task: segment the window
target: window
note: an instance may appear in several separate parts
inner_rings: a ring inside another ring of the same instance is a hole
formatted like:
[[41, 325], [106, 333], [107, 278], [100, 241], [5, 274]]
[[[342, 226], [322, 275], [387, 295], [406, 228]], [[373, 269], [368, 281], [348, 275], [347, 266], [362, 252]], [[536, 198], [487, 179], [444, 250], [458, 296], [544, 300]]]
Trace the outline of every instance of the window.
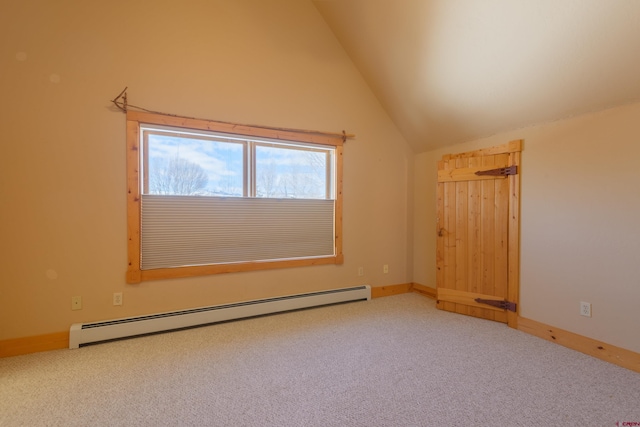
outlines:
[[204, 120], [182, 118], [151, 113], [127, 112], [128, 176], [128, 283], [136, 283], [145, 280], [297, 266], [342, 263], [341, 218], [342, 214], [341, 173], [342, 138], [336, 135], [242, 126]]

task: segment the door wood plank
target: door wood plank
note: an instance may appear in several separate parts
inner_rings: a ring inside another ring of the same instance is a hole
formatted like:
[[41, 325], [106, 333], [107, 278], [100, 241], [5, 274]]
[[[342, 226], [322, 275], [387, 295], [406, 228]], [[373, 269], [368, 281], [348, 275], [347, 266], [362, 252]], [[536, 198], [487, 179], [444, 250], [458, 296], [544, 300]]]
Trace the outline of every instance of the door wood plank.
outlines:
[[[468, 269], [467, 282], [466, 289], [472, 292], [478, 292], [481, 287], [482, 274], [481, 269], [481, 260], [484, 256], [481, 237], [481, 208], [480, 204], [481, 190], [481, 181], [469, 181], [467, 184], [468, 191], [467, 198], [467, 235], [468, 249], [466, 253]], [[469, 167], [481, 167], [483, 157], [473, 157], [468, 160]], [[469, 314], [478, 317], [485, 317], [485, 313], [472, 305], [469, 309]]]
[[[468, 249], [468, 182], [462, 182], [454, 183], [456, 189], [455, 210], [456, 231], [455, 240], [455, 284], [454, 288], [462, 291], [467, 289], [468, 277], [468, 259], [467, 255]], [[462, 314], [469, 314], [469, 306], [456, 304], [456, 312]], [[468, 159], [454, 159], [456, 168], [462, 168], [466, 167], [468, 163]]]
[[[436, 190], [437, 213], [436, 214], [437, 219], [436, 222], [436, 283], [445, 283], [445, 246], [446, 234], [447, 234], [445, 226], [445, 183], [437, 183]], [[444, 167], [444, 162], [441, 161], [437, 165], [439, 171]]]
[[[482, 248], [481, 269], [480, 273], [481, 279], [481, 283], [477, 292], [485, 294], [492, 294], [495, 282], [495, 203], [495, 180], [493, 181], [484, 181], [480, 182], [481, 188], [481, 213], [480, 211], [481, 225], [480, 235]], [[495, 168], [496, 156], [484, 156], [482, 159], [482, 166], [486, 168]], [[483, 317], [491, 320], [495, 320], [494, 311], [484, 309]]]
[[[445, 196], [445, 212], [444, 217], [445, 221], [444, 232], [445, 239], [444, 278], [444, 286], [449, 287], [455, 287], [455, 282], [456, 272], [455, 268], [456, 262], [455, 256], [456, 248], [456, 217], [455, 213], [456, 183], [443, 183]], [[441, 308], [448, 311], [455, 311], [456, 305], [448, 302], [444, 302]], [[443, 166], [444, 169], [450, 168], [454, 166], [450, 162], [446, 162]]]
[[[494, 278], [490, 294], [500, 298], [507, 298], [508, 276], [508, 226], [509, 208], [508, 204], [509, 182], [502, 180], [494, 180], [495, 190], [495, 195], [494, 242], [495, 252], [494, 257], [495, 269]], [[507, 322], [507, 316], [506, 312], [496, 313], [496, 321]], [[500, 156], [508, 158], [508, 154], [504, 154]]]
[[[510, 301], [519, 302], [519, 296], [520, 258], [520, 214], [520, 176], [517, 174], [509, 176], [510, 195], [509, 200], [508, 239], [508, 297]], [[508, 313], [508, 325], [513, 328], [517, 328], [517, 324], [519, 312], [519, 303], [517, 311]], [[510, 160], [520, 171], [521, 167], [521, 154], [519, 151], [510, 154]]]

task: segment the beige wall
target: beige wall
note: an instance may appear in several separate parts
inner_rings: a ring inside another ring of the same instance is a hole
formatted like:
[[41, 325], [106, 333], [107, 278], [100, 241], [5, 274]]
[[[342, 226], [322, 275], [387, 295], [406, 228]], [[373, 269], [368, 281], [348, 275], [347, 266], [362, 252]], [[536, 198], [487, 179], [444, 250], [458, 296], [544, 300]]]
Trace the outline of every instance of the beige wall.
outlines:
[[[27, 0], [2, 5], [0, 16], [0, 127], [3, 131], [0, 161], [0, 252], [0, 340], [67, 330], [72, 323], [107, 319], [242, 300], [367, 283], [376, 286], [411, 282], [412, 268], [411, 237], [413, 156], [410, 150], [310, 1], [290, 0], [214, 0], [203, 2], [149, 1], [113, 0], [107, 2]], [[241, 123], [355, 133], [358, 139], [347, 142], [344, 153], [344, 244], [345, 264], [170, 280], [126, 285], [125, 116], [108, 102], [127, 85], [130, 103], [167, 113]], [[82, 295], [84, 309], [71, 312], [70, 299]], [[124, 292], [124, 306], [112, 306], [112, 293]], [[382, 264], [389, 264], [391, 272], [382, 275]], [[364, 278], [356, 275], [359, 266], [364, 267]]]
[[[419, 154], [415, 159], [415, 219], [414, 282], [435, 287], [435, 162], [446, 152], [461, 152], [505, 143], [514, 139], [524, 139], [521, 174], [521, 316], [634, 351], [640, 351], [640, 319], [637, 314], [640, 297], [640, 188], [640, 103], [502, 134], [437, 151]], [[592, 318], [579, 316], [579, 301], [592, 302]]]

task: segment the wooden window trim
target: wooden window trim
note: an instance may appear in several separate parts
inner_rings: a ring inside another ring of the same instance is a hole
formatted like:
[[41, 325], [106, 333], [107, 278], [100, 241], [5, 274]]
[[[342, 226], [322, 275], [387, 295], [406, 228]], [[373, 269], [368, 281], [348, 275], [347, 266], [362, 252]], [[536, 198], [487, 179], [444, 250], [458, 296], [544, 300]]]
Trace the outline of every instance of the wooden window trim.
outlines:
[[[126, 134], [127, 146], [127, 218], [128, 266], [126, 276], [126, 283], [133, 284], [149, 280], [188, 277], [235, 272], [263, 270], [304, 266], [334, 264], [342, 264], [344, 260], [342, 249], [342, 160], [342, 149], [344, 140], [342, 136], [311, 132], [275, 129], [233, 124], [228, 123], [135, 111], [128, 111], [127, 116]], [[309, 258], [224, 264], [141, 270], [141, 236], [140, 229], [141, 225], [140, 144], [140, 124], [160, 125], [233, 134], [254, 137], [270, 138], [295, 142], [303, 142], [334, 146], [336, 159], [335, 206], [335, 255], [328, 257]]]

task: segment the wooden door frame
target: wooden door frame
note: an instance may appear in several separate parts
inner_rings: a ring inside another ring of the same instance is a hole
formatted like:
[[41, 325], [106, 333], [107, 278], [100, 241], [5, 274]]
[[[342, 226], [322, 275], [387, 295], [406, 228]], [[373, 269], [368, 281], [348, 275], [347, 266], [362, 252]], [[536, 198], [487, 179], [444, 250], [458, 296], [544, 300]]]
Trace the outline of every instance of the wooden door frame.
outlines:
[[[520, 258], [520, 189], [521, 155], [524, 140], [513, 140], [506, 144], [478, 150], [454, 154], [443, 155], [442, 161], [460, 158], [475, 157], [508, 153], [512, 156], [512, 165], [517, 167], [517, 174], [507, 176], [509, 183], [508, 216], [507, 289], [507, 300], [516, 303], [516, 312], [507, 311], [507, 326], [517, 329], [520, 310], [519, 300]], [[436, 256], [441, 257], [444, 252], [444, 239], [436, 239]], [[440, 203], [444, 203], [444, 187], [437, 185], [437, 205], [439, 210]], [[438, 276], [437, 283], [444, 283], [444, 278], [440, 275], [444, 274], [443, 268], [435, 272]], [[436, 224], [436, 236], [440, 231], [440, 225], [437, 219]]]

